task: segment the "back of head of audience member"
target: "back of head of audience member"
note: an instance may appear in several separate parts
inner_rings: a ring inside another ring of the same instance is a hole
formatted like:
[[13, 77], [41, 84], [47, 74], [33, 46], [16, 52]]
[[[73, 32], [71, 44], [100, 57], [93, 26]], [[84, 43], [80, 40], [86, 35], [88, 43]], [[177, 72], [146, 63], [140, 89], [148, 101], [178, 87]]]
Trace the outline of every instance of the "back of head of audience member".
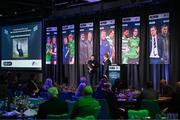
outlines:
[[44, 83], [43, 88], [43, 90], [47, 91], [49, 88], [53, 86], [53, 83], [51, 78], [47, 78]]
[[176, 92], [180, 93], [180, 81], [179, 81], [177, 82], [176, 83]]
[[148, 89], [153, 88], [153, 85], [151, 81], [147, 81], [146, 84], [146, 88]]
[[84, 90], [84, 95], [87, 96], [92, 95], [93, 94], [93, 90], [91, 86], [90, 87], [89, 85], [85, 87]]
[[87, 84], [87, 78], [84, 76], [83, 75], [80, 79], [80, 83], [84, 83]]
[[163, 87], [166, 85], [167, 85], [167, 81], [163, 79], [161, 80], [160, 81], [160, 86]]
[[57, 88], [55, 87], [50, 87], [48, 90], [49, 98], [56, 97], [58, 97], [59, 92]]
[[111, 84], [109, 83], [104, 83], [103, 87], [101, 88], [105, 91], [110, 92], [111, 90]]

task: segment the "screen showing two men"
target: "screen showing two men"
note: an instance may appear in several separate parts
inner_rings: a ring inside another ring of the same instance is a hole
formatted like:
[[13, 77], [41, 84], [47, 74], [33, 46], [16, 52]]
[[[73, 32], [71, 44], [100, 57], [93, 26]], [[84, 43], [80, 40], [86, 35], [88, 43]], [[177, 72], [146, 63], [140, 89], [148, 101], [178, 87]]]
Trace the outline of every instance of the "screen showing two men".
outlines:
[[122, 64], [139, 64], [139, 60], [140, 46], [140, 17], [127, 17], [122, 19], [122, 47], [121, 51], [122, 53], [121, 59], [122, 57], [121, 61], [122, 59]]
[[79, 43], [79, 63], [82, 64], [87, 64], [88, 60], [89, 60], [91, 55], [93, 55], [93, 23], [91, 22], [89, 23], [82, 23], [80, 24], [80, 28]]
[[49, 27], [47, 28], [46, 29], [46, 64], [55, 64], [53, 65], [57, 64], [57, 27]]
[[63, 42], [62, 51], [63, 64], [74, 64], [75, 60], [75, 36], [74, 25], [64, 25], [66, 26], [62, 26], [62, 38]]
[[163, 14], [158, 14], [150, 15], [149, 18], [149, 52], [150, 64], [169, 64], [170, 60], [169, 45], [170, 44], [169, 39], [169, 13], [161, 13]]
[[104, 58], [103, 58], [105, 54], [108, 54], [109, 58], [112, 63], [115, 63], [115, 20], [114, 19], [110, 20], [100, 21], [100, 64], [103, 64]]
[[17, 25], [9, 26], [2, 27], [1, 32], [2, 33], [1, 36], [1, 66], [5, 68], [26, 68], [41, 69], [42, 64], [41, 57], [41, 35], [42, 27], [41, 22], [35, 22], [33, 23], [21, 24]]

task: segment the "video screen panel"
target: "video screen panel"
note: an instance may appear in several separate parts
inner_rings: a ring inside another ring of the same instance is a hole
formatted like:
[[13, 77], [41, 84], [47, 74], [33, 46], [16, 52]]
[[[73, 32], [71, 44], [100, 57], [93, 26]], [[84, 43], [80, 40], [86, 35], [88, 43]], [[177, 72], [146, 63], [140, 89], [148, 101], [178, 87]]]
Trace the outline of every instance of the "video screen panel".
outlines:
[[46, 30], [46, 64], [52, 64], [56, 65], [57, 63], [57, 27], [47, 27]]
[[136, 17], [130, 17], [122, 18], [122, 50], [121, 48], [122, 57], [121, 55], [122, 64], [139, 64], [139, 60], [140, 46], [140, 17], [138, 16]]
[[170, 58], [169, 48], [170, 44], [169, 37], [169, 13], [163, 13], [161, 14], [157, 14], [149, 15], [149, 52], [150, 64], [169, 64], [170, 60], [169, 58]]
[[88, 22], [90, 23], [82, 23], [80, 24], [80, 28], [79, 43], [79, 63], [82, 64], [87, 64], [88, 60], [89, 60], [91, 55], [93, 55], [93, 22]]
[[66, 26], [62, 26], [62, 35], [63, 45], [62, 50], [63, 48], [62, 52], [63, 50], [63, 64], [74, 64], [75, 58], [75, 36], [74, 25], [64, 25]]
[[41, 69], [42, 65], [41, 54], [41, 42], [42, 26], [41, 22], [32, 22], [34, 23], [18, 24], [19, 25], [6, 26], [2, 27], [1, 32], [1, 67], [6, 68], [20, 68], [37, 69]]
[[109, 56], [110, 61], [113, 63], [115, 62], [115, 20], [113, 19], [111, 20], [100, 21], [100, 64], [103, 64], [104, 59], [103, 58], [103, 57], [106, 52]]

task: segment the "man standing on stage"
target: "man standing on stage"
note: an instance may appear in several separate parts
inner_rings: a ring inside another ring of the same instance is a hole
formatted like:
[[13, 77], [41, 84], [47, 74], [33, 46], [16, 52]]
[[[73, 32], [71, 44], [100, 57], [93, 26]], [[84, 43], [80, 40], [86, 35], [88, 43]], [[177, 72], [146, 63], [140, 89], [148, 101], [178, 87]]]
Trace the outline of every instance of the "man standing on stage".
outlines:
[[98, 64], [96, 60], [95, 59], [94, 55], [91, 55], [90, 60], [88, 62], [88, 70], [90, 82], [91, 85], [93, 86], [97, 84], [97, 70]]
[[104, 59], [103, 64], [104, 64], [103, 75], [104, 76], [108, 77], [108, 71], [109, 73], [108, 69], [111, 64], [111, 61], [109, 60], [109, 56], [106, 52], [104, 55]]

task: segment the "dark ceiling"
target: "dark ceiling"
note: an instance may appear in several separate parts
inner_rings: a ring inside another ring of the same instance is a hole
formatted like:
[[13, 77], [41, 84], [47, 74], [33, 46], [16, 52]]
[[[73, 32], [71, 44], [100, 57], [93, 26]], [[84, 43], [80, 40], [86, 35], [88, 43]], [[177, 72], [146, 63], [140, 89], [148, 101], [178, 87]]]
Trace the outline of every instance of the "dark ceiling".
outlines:
[[126, 4], [126, 5], [134, 3], [145, 3], [149, 2], [164, 1], [162, 0], [0, 0], [0, 18], [11, 18], [19, 16], [32, 16], [39, 17], [37, 16], [43, 17], [51, 15], [55, 11], [62, 11], [69, 8], [82, 6], [86, 5], [100, 3], [98, 4], [105, 3], [116, 2], [115, 5], [118, 4]]
[[51, 14], [52, 10], [58, 10], [70, 7], [86, 4], [88, 4], [100, 1], [101, 0], [1, 0], [0, 3], [0, 16], [7, 17], [21, 15], [31, 15], [29, 14], [40, 15], [45, 16]]

